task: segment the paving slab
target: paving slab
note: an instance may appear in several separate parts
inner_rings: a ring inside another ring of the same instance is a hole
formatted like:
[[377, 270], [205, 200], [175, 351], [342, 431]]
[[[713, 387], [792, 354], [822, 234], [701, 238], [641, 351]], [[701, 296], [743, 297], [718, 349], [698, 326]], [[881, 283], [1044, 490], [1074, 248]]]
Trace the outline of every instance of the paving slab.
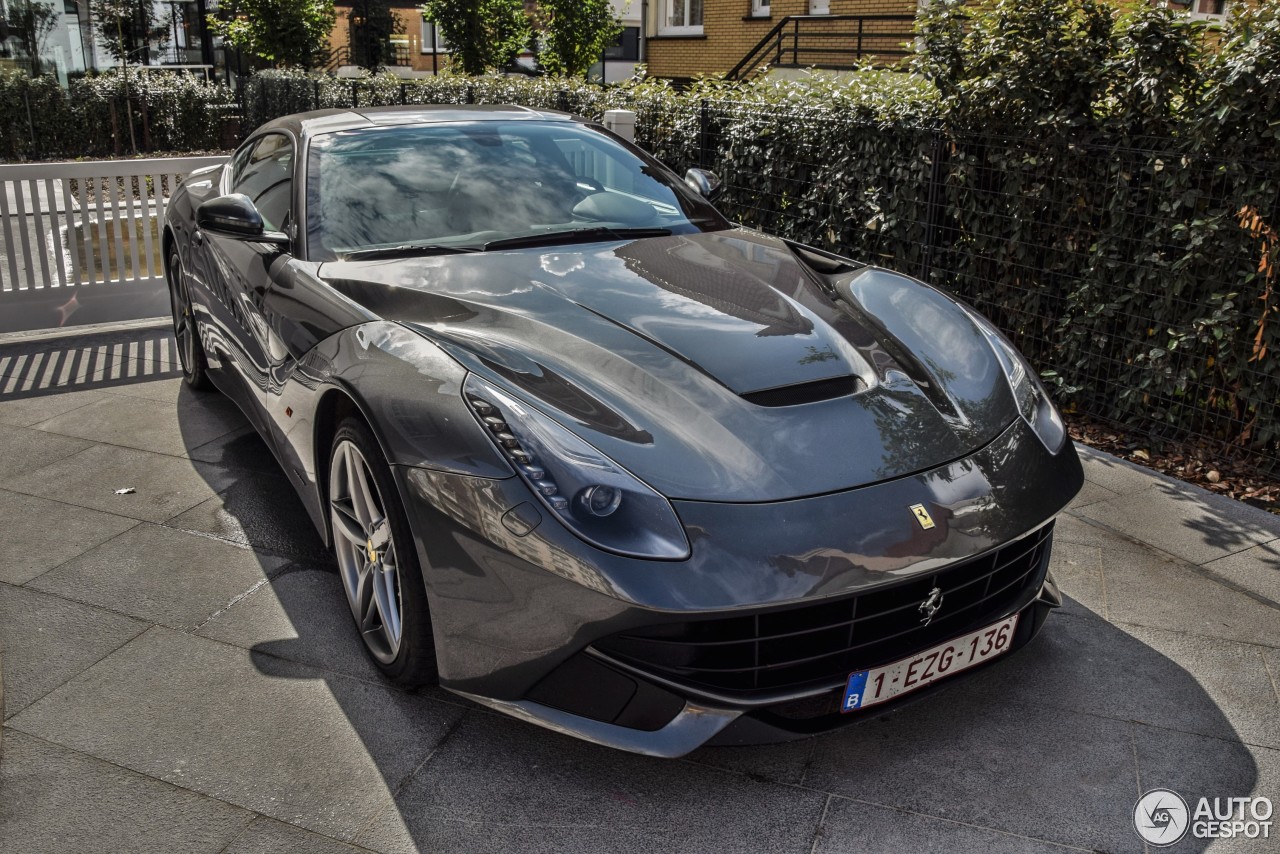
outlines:
[[1277, 699], [1280, 700], [1280, 649], [1267, 649], [1262, 652], [1264, 661], [1267, 666], [1269, 675], [1277, 695]]
[[1075, 512], [1114, 529], [1122, 530], [1142, 541], [1194, 564], [1201, 564], [1280, 537], [1280, 517], [1221, 496], [1216, 496], [1189, 485], [1158, 482], [1143, 491], [1084, 506]]
[[1206, 563], [1204, 567], [1213, 574], [1280, 605], [1280, 539]]
[[1134, 721], [1226, 739], [1243, 738], [1253, 743], [1276, 746], [1280, 733], [1280, 711], [1259, 647], [1195, 635], [1129, 626], [1115, 626], [1093, 615], [1055, 614], [1031, 646], [955, 688], [960, 693], [976, 692], [1126, 721]]
[[0, 430], [0, 484], [26, 473], [74, 455], [90, 447], [90, 443], [81, 439], [49, 435], [37, 430], [9, 425]]
[[815, 753], [821, 743], [821, 739], [808, 739], [800, 741], [753, 746], [748, 751], [737, 747], [703, 747], [684, 757], [687, 761], [742, 773], [754, 779], [789, 784], [800, 784]]
[[196, 634], [247, 649], [369, 680], [379, 680], [380, 676], [359, 639], [340, 580], [335, 570], [300, 567], [286, 568], [265, 584], [206, 622]]
[[1251, 645], [1185, 633], [1138, 627], [1125, 627], [1126, 631], [1197, 684], [1209, 704], [1216, 708], [1229, 725], [1225, 731], [1213, 732], [1193, 726], [1178, 726], [1174, 721], [1164, 724], [1166, 728], [1183, 730], [1280, 749], [1280, 706], [1264, 656], [1269, 650]]
[[146, 630], [146, 623], [32, 590], [0, 583], [0, 650], [4, 650], [5, 690], [3, 713], [10, 717]]
[[[23, 475], [0, 481], [0, 486], [14, 491], [55, 499], [67, 503], [146, 521], [163, 522], [223, 491], [246, 473], [166, 455], [105, 445], [92, 445], [81, 452]], [[133, 495], [115, 495], [117, 488], [135, 488]], [[83, 440], [67, 439], [44, 433], [48, 440], [78, 442]]]
[[1107, 555], [1115, 553], [1131, 552], [1150, 554], [1153, 548], [1122, 533], [1106, 528], [1099, 523], [1070, 513], [1064, 513], [1058, 517], [1055, 523], [1054, 538], [1055, 549], [1062, 543], [1073, 543], [1077, 545], [1098, 547]]
[[145, 522], [30, 582], [30, 587], [177, 629], [194, 629], [254, 587], [264, 583], [269, 575], [286, 564], [283, 558], [256, 554], [252, 551], [206, 537]]
[[198, 404], [206, 400], [222, 397], [219, 392], [213, 390], [197, 391], [191, 389], [180, 375], [175, 377], [153, 379], [143, 382], [107, 387], [103, 392], [128, 397], [137, 397], [174, 404]]
[[1092, 504], [1117, 498], [1121, 494], [1086, 479], [1078, 495], [1068, 504], [1067, 510], [1074, 510]]
[[963, 851], [980, 852], [987, 854], [1061, 854], [1078, 850], [1026, 837], [1012, 835], [924, 815], [833, 797], [814, 845], [813, 852], [911, 851], [915, 854], [952, 854]]
[[0, 771], [0, 850], [28, 854], [63, 854], [94, 851], [121, 854], [165, 852], [218, 853], [251, 822], [253, 813], [8, 729], [4, 739], [4, 756]]
[[253, 427], [246, 424], [242, 429], [231, 432], [208, 443], [189, 450], [186, 455], [191, 459], [239, 469], [280, 476], [282, 468], [272, 452]]
[[210, 396], [180, 407], [170, 402], [114, 394], [35, 425], [39, 430], [103, 443], [182, 457], [188, 451], [244, 426], [244, 417], [226, 397]]
[[333, 564], [333, 557], [316, 530], [314, 524], [293, 487], [282, 473], [265, 473], [241, 479], [226, 490], [168, 521], [167, 525], [185, 530], [205, 533], [259, 550], [315, 563]]
[[1184, 632], [1280, 648], [1280, 620], [1275, 607], [1215, 582], [1211, 576], [1194, 567], [1155, 554], [1117, 553], [1103, 563], [1110, 619], [1117, 622]]
[[347, 840], [392, 803], [391, 794], [432, 751], [464, 712], [458, 707], [276, 659], [254, 658], [248, 651], [159, 627], [152, 629], [8, 721], [13, 728], [163, 780], [334, 838]]
[[362, 849], [271, 819], [259, 816], [219, 854], [356, 854], [369, 849]]
[[1135, 494], [1149, 488], [1156, 482], [1166, 482], [1170, 480], [1159, 473], [1104, 452], [1076, 443], [1076, 448], [1081, 460], [1086, 481], [1119, 495]]
[[4, 537], [0, 538], [0, 582], [22, 584], [139, 524], [135, 519], [86, 509], [42, 498], [0, 489], [0, 518], [5, 519], [8, 526]]
[[353, 841], [379, 851], [486, 852], [562, 852], [566, 851], [665, 852], [749, 851], [808, 852], [826, 799], [822, 793], [773, 784], [691, 763], [673, 762], [617, 752], [491, 714], [475, 713], [469, 715], [396, 798], [398, 809], [383, 813]]
[[1059, 540], [1055, 537], [1051, 558], [1050, 568], [1055, 581], [1066, 596], [1063, 613], [1072, 614], [1082, 610], [1105, 617], [1107, 612], [1102, 562], [1102, 548]]
[[0, 423], [19, 426], [29, 426], [65, 413], [73, 411], [105, 397], [107, 393], [101, 390], [85, 389], [80, 391], [24, 396], [0, 396]]
[[826, 736], [804, 780], [804, 785], [860, 800], [1063, 844], [1109, 851], [1132, 850], [1136, 838], [1128, 819], [1137, 786], [1129, 723], [1042, 706], [1013, 702], [1008, 696], [956, 687], [861, 725]]

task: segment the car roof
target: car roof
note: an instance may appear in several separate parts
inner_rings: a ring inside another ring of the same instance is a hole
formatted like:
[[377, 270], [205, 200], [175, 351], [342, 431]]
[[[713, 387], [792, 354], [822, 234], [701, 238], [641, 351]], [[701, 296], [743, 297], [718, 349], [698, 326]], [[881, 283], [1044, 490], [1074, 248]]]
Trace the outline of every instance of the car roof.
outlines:
[[538, 110], [522, 106], [487, 104], [422, 104], [341, 109], [327, 109], [294, 114], [275, 119], [261, 126], [255, 133], [270, 130], [287, 130], [298, 136], [309, 136], [337, 131], [385, 126], [456, 122], [532, 120], [567, 122], [576, 120], [573, 116], [560, 111]]

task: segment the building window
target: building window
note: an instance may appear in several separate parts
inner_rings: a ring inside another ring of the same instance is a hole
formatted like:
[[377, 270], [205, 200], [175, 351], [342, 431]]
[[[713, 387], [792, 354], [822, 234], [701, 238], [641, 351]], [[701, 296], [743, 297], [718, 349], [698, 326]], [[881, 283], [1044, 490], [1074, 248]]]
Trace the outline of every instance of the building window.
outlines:
[[1187, 12], [1193, 18], [1212, 21], [1221, 21], [1225, 19], [1230, 10], [1231, 0], [1167, 0], [1166, 5], [1170, 8]]
[[750, 16], [766, 18], [770, 16], [770, 0], [751, 0]]
[[664, 16], [659, 34], [688, 35], [701, 35], [703, 31], [703, 0], [664, 0]]
[[615, 44], [604, 48], [603, 55], [604, 60], [615, 60], [636, 62], [639, 58], [639, 27], [625, 27], [620, 34]]
[[448, 53], [451, 49], [447, 41], [439, 31], [435, 23], [423, 18], [422, 25], [421, 54]]

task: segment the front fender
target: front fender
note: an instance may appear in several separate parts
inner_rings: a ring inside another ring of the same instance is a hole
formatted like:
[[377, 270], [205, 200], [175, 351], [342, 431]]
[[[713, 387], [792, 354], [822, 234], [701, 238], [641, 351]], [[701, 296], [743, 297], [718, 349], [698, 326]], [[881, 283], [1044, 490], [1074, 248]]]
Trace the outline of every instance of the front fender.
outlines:
[[461, 393], [466, 370], [437, 346], [394, 322], [376, 320], [339, 330], [319, 343], [291, 366], [267, 394], [266, 409], [283, 466], [301, 493], [320, 531], [325, 531], [322, 479], [329, 449], [326, 435], [335, 425], [329, 422], [339, 403], [349, 402], [366, 420], [390, 464], [410, 466], [475, 477], [506, 478], [514, 474], [466, 407]]

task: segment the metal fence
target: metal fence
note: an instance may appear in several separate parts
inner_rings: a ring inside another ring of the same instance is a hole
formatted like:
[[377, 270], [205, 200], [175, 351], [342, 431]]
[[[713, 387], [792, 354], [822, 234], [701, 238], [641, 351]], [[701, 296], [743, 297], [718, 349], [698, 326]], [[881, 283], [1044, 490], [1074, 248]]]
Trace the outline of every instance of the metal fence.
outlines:
[[112, 315], [129, 314], [118, 306], [122, 299], [155, 303], [164, 294], [161, 237], [167, 200], [188, 172], [223, 161], [222, 157], [177, 158], [0, 165], [0, 331], [65, 325], [71, 313], [95, 305], [100, 309], [92, 319], [112, 319]]

